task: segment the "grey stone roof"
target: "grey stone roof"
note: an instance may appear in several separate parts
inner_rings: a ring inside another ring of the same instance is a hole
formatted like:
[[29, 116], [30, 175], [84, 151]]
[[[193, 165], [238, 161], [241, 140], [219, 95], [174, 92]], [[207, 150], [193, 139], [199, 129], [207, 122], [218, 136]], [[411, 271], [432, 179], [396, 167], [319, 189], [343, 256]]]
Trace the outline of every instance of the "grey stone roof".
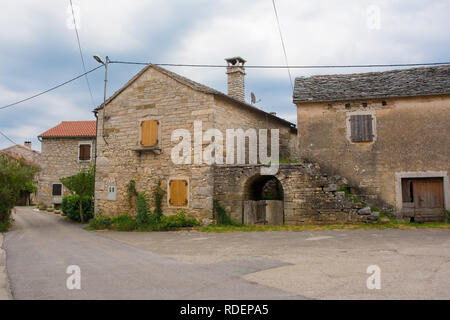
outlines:
[[293, 99], [294, 103], [309, 102], [321, 102], [378, 98], [389, 97], [402, 97], [432, 95], [446, 94], [450, 94], [450, 65], [426, 67], [387, 71], [355, 74], [343, 74], [314, 76], [306, 78], [302, 77], [296, 78]]

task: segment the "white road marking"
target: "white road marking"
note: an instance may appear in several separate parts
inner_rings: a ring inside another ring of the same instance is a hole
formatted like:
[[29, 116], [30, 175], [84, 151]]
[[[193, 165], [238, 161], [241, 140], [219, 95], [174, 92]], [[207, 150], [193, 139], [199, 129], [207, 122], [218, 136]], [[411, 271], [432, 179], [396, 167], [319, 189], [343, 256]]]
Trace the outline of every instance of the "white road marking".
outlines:
[[318, 237], [313, 237], [305, 239], [305, 240], [310, 241], [314, 241], [327, 239], [334, 238], [331, 236], [316, 236]]

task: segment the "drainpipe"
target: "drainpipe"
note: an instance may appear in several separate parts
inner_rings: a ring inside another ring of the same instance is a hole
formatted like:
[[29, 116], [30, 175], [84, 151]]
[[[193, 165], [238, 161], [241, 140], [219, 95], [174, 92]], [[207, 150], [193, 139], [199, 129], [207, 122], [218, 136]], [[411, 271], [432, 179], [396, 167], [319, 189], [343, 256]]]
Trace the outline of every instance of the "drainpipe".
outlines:
[[99, 111], [95, 110], [93, 112], [96, 119], [96, 133], [95, 144], [94, 163], [94, 194], [93, 198], [94, 206], [94, 216], [98, 215], [97, 214], [96, 195], [96, 169], [97, 151], [97, 144], [98, 126], [98, 112]]

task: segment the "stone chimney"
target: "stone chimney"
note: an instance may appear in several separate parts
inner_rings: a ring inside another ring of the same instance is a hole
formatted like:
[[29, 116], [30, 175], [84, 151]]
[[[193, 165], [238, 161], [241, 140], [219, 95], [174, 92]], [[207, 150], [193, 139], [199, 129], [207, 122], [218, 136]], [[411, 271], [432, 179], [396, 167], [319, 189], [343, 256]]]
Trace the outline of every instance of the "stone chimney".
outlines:
[[25, 141], [24, 144], [24, 146], [30, 149], [31, 149], [32, 145], [32, 142], [30, 141]]
[[244, 64], [247, 61], [240, 57], [235, 57], [231, 58], [225, 59], [228, 65], [227, 64], [228, 86], [228, 95], [238, 100], [245, 102], [245, 69]]

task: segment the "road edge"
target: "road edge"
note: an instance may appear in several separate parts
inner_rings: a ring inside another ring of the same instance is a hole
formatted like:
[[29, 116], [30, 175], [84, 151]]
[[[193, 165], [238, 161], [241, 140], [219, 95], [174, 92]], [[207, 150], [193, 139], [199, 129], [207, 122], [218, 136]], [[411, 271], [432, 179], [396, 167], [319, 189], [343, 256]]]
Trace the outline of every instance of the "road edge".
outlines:
[[3, 241], [4, 237], [3, 233], [0, 233], [0, 300], [12, 300], [12, 294], [10, 289], [8, 275], [7, 276], [6, 259], [6, 252], [3, 246]]

